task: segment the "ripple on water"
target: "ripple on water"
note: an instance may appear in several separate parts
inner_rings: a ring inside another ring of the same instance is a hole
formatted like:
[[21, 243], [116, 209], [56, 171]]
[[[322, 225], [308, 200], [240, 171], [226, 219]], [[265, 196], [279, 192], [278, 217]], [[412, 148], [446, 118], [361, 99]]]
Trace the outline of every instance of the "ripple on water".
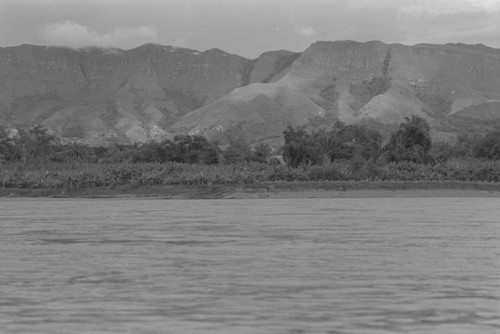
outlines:
[[186, 201], [140, 200], [46, 200], [0, 201], [1, 232], [0, 237], [0, 332], [13, 333], [96, 333], [152, 333], [168, 331], [179, 333], [458, 333], [500, 333], [500, 243], [500, 203], [494, 198], [449, 199], [445, 198], [320, 199], [243, 201], [237, 200]]

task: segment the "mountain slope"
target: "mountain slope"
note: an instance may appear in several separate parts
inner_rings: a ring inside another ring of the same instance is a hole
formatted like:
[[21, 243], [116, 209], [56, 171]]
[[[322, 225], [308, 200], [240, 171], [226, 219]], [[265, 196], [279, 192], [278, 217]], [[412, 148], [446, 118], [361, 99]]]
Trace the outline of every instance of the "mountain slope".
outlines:
[[314, 127], [327, 126], [338, 120], [349, 123], [362, 122], [369, 124], [398, 124], [407, 116], [418, 114], [429, 121], [437, 138], [450, 138], [460, 132], [482, 132], [500, 127], [500, 51], [481, 45], [465, 45], [461, 44], [405, 46], [374, 41], [364, 43], [342, 41], [315, 43], [301, 54], [283, 50], [266, 52], [256, 59], [251, 60], [216, 49], [200, 52], [195, 50], [150, 44], [129, 50], [95, 48], [76, 50], [65, 48], [25, 45], [0, 49], [0, 125], [4, 127], [28, 127], [42, 122], [52, 133], [66, 140], [76, 140], [93, 144], [145, 141], [175, 134], [200, 134], [223, 140], [232, 129], [242, 129], [250, 142], [267, 142], [277, 145], [281, 143], [283, 131], [288, 125]]
[[[94, 143], [121, 141], [142, 141], [164, 135], [169, 126], [186, 113], [212, 102], [236, 88], [247, 84], [256, 61], [250, 60], [215, 49], [199, 52], [194, 50], [147, 44], [132, 50], [106, 49], [92, 49], [76, 50], [61, 48], [26, 45], [0, 49], [0, 120], [10, 126], [25, 127], [38, 123], [44, 124], [60, 137], [72, 138]], [[269, 76], [264, 70], [260, 75]]]
[[492, 49], [481, 45], [471, 46], [459, 44], [406, 46], [397, 44], [390, 45], [379, 42], [360, 43], [349, 41], [337, 42], [317, 42], [300, 55], [288, 68], [270, 82], [253, 84], [237, 89], [215, 102], [190, 113], [174, 124], [173, 128], [179, 131], [221, 137], [226, 130], [240, 125], [253, 142], [279, 138], [284, 128], [289, 125], [319, 126], [330, 123], [338, 119], [348, 123], [361, 121], [394, 124], [399, 124], [406, 116], [417, 115], [426, 118], [433, 127], [435, 137], [446, 138], [458, 132], [472, 130], [466, 125], [483, 123], [476, 130], [487, 130], [499, 125], [500, 115], [500, 50]]

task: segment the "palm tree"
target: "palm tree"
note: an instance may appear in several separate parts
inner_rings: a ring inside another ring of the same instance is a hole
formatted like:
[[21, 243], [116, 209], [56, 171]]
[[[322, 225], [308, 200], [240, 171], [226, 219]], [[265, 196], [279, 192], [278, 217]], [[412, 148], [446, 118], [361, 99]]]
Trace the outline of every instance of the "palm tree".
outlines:
[[432, 144], [430, 133], [430, 127], [426, 120], [413, 114], [411, 117], [406, 117], [404, 122], [400, 124], [400, 128], [392, 134], [389, 142], [386, 147], [386, 151], [388, 152], [390, 159], [396, 161], [407, 160], [417, 162], [427, 162], [430, 158], [429, 154]]
[[416, 145], [421, 146], [425, 151], [429, 151], [431, 147], [430, 127], [426, 120], [419, 116], [413, 115], [410, 117], [405, 117], [405, 122], [400, 124], [400, 129], [402, 132], [402, 137], [404, 141], [404, 146], [408, 149], [412, 148]]

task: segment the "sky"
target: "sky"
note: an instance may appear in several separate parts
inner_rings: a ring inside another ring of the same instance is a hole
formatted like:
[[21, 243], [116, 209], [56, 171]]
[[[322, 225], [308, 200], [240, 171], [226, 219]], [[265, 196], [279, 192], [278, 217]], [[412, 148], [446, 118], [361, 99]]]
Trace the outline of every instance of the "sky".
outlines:
[[500, 49], [500, 0], [0, 0], [0, 47], [14, 46], [24, 44], [63, 46], [78, 48], [91, 46], [130, 49], [146, 43], [155, 43], [190, 48], [202, 51], [217, 48], [249, 58], [254, 58], [266, 51], [282, 49], [301, 52], [316, 41], [352, 40], [361, 42], [372, 40], [410, 45], [421, 43], [453, 43], [482, 44]]

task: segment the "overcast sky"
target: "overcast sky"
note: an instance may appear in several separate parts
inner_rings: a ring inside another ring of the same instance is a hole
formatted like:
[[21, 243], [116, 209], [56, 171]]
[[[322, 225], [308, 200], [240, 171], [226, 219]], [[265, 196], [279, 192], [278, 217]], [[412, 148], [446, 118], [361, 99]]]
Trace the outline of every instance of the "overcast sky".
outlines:
[[302, 51], [317, 40], [354, 40], [358, 41], [377, 40], [390, 43], [396, 42], [411, 45], [424, 42], [433, 43], [461, 42], [471, 44], [481, 43], [500, 49], [500, 0], [0, 0], [0, 47], [13, 46], [27, 43], [42, 45], [60, 45], [78, 48], [86, 46], [117, 47], [128, 49], [150, 42], [191, 48], [203, 51], [212, 48], [218, 48], [253, 59], [264, 51], [283, 49]]

